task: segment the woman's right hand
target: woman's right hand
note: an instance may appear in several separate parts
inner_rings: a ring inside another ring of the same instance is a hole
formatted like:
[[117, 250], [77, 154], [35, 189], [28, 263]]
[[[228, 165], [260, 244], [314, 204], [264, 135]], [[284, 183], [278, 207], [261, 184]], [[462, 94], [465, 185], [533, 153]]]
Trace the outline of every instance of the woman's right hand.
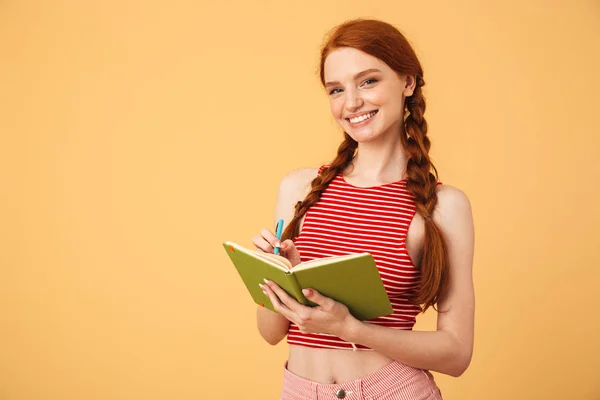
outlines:
[[[253, 244], [256, 246], [257, 250], [269, 253], [274, 253], [274, 249], [279, 243], [277, 238], [274, 233], [264, 227], [259, 234], [252, 238]], [[289, 260], [293, 267], [301, 263], [300, 254], [292, 240], [288, 239], [280, 243], [279, 248], [280, 248], [279, 254]]]

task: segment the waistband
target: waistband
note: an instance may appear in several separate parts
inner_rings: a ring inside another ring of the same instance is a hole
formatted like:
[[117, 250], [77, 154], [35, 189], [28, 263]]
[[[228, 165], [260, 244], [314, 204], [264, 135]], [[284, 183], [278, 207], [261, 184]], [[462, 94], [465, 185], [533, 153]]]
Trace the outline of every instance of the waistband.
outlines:
[[286, 390], [291, 391], [300, 398], [313, 399], [338, 399], [336, 395], [340, 390], [344, 391], [346, 399], [361, 399], [365, 397], [375, 396], [392, 387], [400, 391], [407, 387], [407, 393], [413, 393], [420, 390], [428, 394], [439, 394], [439, 390], [432, 375], [429, 371], [412, 367], [397, 361], [393, 361], [370, 375], [343, 383], [335, 384], [328, 384], [312, 381], [299, 376], [288, 370], [286, 360], [284, 367], [283, 385]]

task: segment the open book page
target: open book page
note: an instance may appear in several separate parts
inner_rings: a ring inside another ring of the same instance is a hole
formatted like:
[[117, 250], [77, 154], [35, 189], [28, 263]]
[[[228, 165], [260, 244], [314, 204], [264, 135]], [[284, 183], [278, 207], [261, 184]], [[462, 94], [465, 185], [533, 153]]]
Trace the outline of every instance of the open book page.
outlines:
[[282, 256], [276, 255], [271, 253], [267, 253], [255, 250], [254, 253], [261, 257], [265, 258], [274, 262], [289, 270], [293, 268], [289, 260]]
[[303, 262], [293, 267], [293, 270], [300, 270], [317, 267], [323, 265], [329, 264], [333, 262], [351, 259], [364, 255], [366, 253], [358, 253], [354, 254], [351, 254], [339, 256], [333, 256], [321, 258], [314, 259], [309, 261]]

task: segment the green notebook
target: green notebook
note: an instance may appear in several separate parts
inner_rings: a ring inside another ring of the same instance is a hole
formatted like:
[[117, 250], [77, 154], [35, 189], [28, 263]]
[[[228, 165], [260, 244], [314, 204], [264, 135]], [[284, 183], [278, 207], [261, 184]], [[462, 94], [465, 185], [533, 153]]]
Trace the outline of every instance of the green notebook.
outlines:
[[372, 255], [368, 253], [364, 253], [321, 258], [301, 263], [292, 268], [289, 260], [281, 256], [248, 249], [232, 242], [224, 242], [223, 246], [249, 291], [255, 303], [275, 311], [268, 297], [263, 293], [258, 284], [263, 282], [264, 278], [274, 281], [301, 304], [312, 306], [317, 306], [303, 295], [301, 290], [305, 288], [314, 288], [325, 296], [329, 297], [347, 306], [351, 314], [359, 320], [366, 320], [391, 314], [393, 310]]

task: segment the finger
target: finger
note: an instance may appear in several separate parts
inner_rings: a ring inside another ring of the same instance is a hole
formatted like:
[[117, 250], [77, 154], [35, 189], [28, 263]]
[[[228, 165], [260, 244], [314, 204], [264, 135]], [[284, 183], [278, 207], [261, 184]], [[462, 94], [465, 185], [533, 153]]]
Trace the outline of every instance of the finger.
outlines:
[[299, 313], [304, 306], [300, 304], [297, 300], [289, 295], [289, 294], [273, 281], [267, 281], [266, 285], [273, 291], [284, 305], [295, 313]]
[[272, 253], [274, 252], [273, 246], [262, 237], [263, 236], [255, 235], [257, 236], [253, 236], [252, 241], [258, 250], [265, 252]]
[[336, 301], [321, 294], [316, 290], [312, 288], [302, 289], [303, 294], [311, 301], [319, 305], [322, 310], [327, 311], [331, 310], [335, 304]]
[[291, 321], [294, 315], [292, 311], [284, 304], [283, 304], [279, 298], [271, 288], [266, 284], [259, 284], [259, 285], [263, 291], [267, 296], [272, 304], [274, 309], [289, 320]]
[[262, 237], [273, 247], [275, 247], [279, 245], [279, 241], [275, 235], [274, 233], [273, 233], [269, 230], [265, 228], [264, 227], [261, 231], [261, 233]]

